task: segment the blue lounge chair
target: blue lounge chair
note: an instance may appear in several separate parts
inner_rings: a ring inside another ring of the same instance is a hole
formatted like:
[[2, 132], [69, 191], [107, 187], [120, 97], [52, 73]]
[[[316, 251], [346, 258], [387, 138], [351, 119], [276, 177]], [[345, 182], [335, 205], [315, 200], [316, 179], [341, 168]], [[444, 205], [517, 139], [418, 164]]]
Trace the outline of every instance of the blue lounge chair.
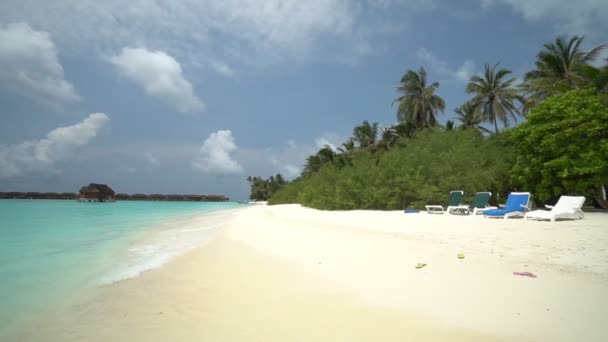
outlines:
[[484, 217], [504, 217], [504, 219], [511, 217], [523, 217], [526, 210], [529, 210], [529, 202], [531, 196], [529, 192], [513, 192], [508, 195], [507, 201], [504, 208], [487, 210], [483, 212]]

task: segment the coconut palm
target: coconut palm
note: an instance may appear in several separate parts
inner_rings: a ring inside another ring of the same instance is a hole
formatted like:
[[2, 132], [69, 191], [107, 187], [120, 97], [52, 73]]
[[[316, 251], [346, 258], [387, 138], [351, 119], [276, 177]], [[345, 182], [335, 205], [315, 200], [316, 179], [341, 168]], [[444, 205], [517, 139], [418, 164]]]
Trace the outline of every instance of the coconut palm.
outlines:
[[324, 147], [320, 149], [317, 153], [317, 155], [319, 159], [322, 163], [333, 162], [335, 157], [335, 154], [333, 150], [330, 145], [325, 145]]
[[384, 127], [381, 131], [381, 138], [380, 142], [388, 148], [389, 148], [395, 145], [399, 137], [399, 136], [395, 127]]
[[476, 75], [471, 78], [466, 90], [467, 94], [474, 94], [474, 97], [470, 100], [471, 104], [480, 112], [482, 116], [495, 125], [495, 132], [498, 133], [498, 121], [501, 121], [506, 128], [509, 124], [509, 119], [516, 119], [520, 113], [515, 103], [517, 100], [523, 104], [524, 100], [513, 85], [516, 79], [512, 78], [504, 80], [504, 78], [512, 73], [510, 69], [497, 69], [499, 64], [492, 66], [485, 64], [484, 69], [484, 74], [481, 76]]
[[393, 127], [396, 133], [399, 137], [410, 137], [414, 136], [416, 131], [416, 127], [413, 124], [409, 122], [402, 122], [400, 123], [393, 126]]
[[338, 152], [339, 151], [344, 154], [347, 154], [352, 152], [355, 148], [355, 143], [353, 139], [351, 138], [350, 138], [345, 142], [343, 143], [341, 147], [338, 148]]
[[491, 133], [488, 129], [482, 125], [486, 120], [481, 113], [476, 107], [469, 102], [467, 102], [455, 109], [456, 116], [455, 119], [459, 121], [461, 129], [477, 129], [485, 133]]
[[319, 157], [318, 155], [310, 155], [306, 160], [303, 171], [303, 175], [310, 175], [319, 171], [323, 163]]
[[565, 37], [559, 37], [553, 42], [544, 45], [544, 49], [538, 53], [536, 60], [536, 69], [525, 74], [525, 82], [522, 86], [522, 90], [529, 96], [525, 104], [526, 109], [536, 104], [549, 96], [561, 93], [573, 89], [578, 89], [593, 84], [593, 81], [589, 79], [588, 74], [584, 69], [593, 68], [590, 63], [596, 60], [603, 50], [607, 48], [608, 44], [599, 45], [593, 48], [589, 51], [582, 51], [583, 36], [574, 36], [569, 39]]
[[372, 124], [366, 120], [361, 125], [354, 128], [353, 135], [353, 139], [358, 143], [360, 148], [366, 148], [372, 146], [376, 142], [378, 135], [379, 129], [379, 125], [377, 122]]
[[436, 117], [439, 112], [444, 112], [445, 108], [445, 103], [443, 99], [435, 93], [439, 85], [438, 81], [428, 85], [426, 72], [422, 66], [417, 72], [409, 70], [403, 75], [397, 88], [397, 92], [402, 94], [394, 100], [392, 104], [398, 104], [397, 117], [400, 122], [409, 122], [415, 125], [416, 128], [427, 128], [436, 124]]
[[452, 120], [447, 120], [445, 127], [446, 132], [447, 131], [451, 131], [453, 130], [455, 126], [455, 122]]
[[391, 147], [395, 145], [399, 137], [395, 128], [393, 127], [385, 127], [381, 129], [381, 137], [372, 147], [372, 152], [384, 152], [391, 148]]

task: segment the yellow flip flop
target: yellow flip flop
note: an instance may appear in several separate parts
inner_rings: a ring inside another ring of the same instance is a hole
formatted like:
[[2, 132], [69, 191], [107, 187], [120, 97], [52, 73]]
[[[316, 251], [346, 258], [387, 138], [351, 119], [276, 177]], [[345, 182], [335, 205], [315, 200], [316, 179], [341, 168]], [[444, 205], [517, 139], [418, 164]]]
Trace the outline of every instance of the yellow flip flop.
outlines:
[[415, 267], [418, 269], [425, 267], [427, 264], [423, 263], [418, 263]]
[[465, 257], [463, 253], [460, 253], [457, 255], [458, 259], [464, 259]]

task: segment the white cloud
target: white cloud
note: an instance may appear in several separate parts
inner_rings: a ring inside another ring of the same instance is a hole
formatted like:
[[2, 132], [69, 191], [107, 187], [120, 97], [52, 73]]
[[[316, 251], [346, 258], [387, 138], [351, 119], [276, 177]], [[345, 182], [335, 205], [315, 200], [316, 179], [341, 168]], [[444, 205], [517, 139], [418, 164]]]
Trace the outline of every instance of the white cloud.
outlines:
[[[373, 53], [374, 48], [364, 48], [388, 27], [401, 27], [408, 21], [407, 14], [435, 8], [434, 1], [422, 0], [377, 0], [373, 1], [347, 0], [182, 0], [163, 1], [135, 0], [126, 2], [122, 0], [41, 1], [37, 0], [2, 0], [0, 4], [0, 21], [24, 20], [51, 33], [61, 41], [62, 45], [79, 50], [85, 49], [94, 54], [108, 55], [125, 46], [133, 45], [153, 47], [166, 52], [184, 63], [193, 63], [230, 77], [230, 70], [251, 66], [268, 66], [283, 62], [291, 64], [318, 59], [335, 61], [348, 56]], [[391, 20], [386, 14], [398, 7], [405, 14]], [[384, 24], [386, 28], [376, 32], [370, 22]], [[213, 65], [219, 60], [223, 62], [224, 66]], [[374, 32], [367, 35], [363, 32]]]
[[48, 133], [46, 137], [42, 139], [33, 141], [27, 141], [17, 145], [0, 145], [0, 178], [9, 178], [27, 173], [46, 172], [55, 172], [54, 166], [57, 162], [69, 159], [73, 157], [79, 147], [86, 145], [96, 136], [98, 131], [104, 126], [109, 119], [104, 113], [93, 113], [81, 122], [71, 126], [57, 128]]
[[297, 177], [301, 174], [302, 168], [302, 167], [294, 164], [290, 164], [281, 162], [279, 159], [275, 158], [271, 158], [271, 162], [274, 167], [287, 179], [293, 179]]
[[320, 149], [326, 146], [329, 146], [332, 150], [337, 151], [337, 149], [341, 144], [342, 142], [346, 140], [346, 139], [334, 133], [328, 133], [324, 135], [315, 139], [315, 143], [316, 147]]
[[156, 167], [160, 165], [160, 161], [150, 152], [149, 151], [144, 154], [144, 156], [146, 161], [148, 165], [148, 167], [152, 168]]
[[[323, 33], [339, 36], [347, 35], [352, 29], [354, 18], [357, 14], [357, 6], [348, 0], [264, 0], [184, 0], [162, 1], [134, 0], [127, 3], [121, 0], [109, 0], [103, 1], [91, 0], [42, 2], [35, 0], [5, 0], [0, 3], [0, 20], [26, 20], [51, 32], [70, 45], [83, 45], [116, 49], [136, 43], [147, 46], [153, 46], [173, 54], [194, 52], [205, 59], [206, 52], [214, 59], [224, 56], [245, 62], [255, 55], [278, 58], [296, 57], [315, 44]], [[49, 13], [61, 13], [61, 15], [49, 15]], [[102, 40], [105, 44], [93, 43]], [[250, 54], [241, 54], [245, 50]]]
[[499, 2], [510, 5], [514, 11], [521, 13], [526, 20], [535, 21], [549, 20], [559, 22], [555, 26], [561, 33], [588, 34], [595, 35], [608, 30], [608, 21], [606, 18], [608, 11], [608, 1], [602, 0], [581, 0], [574, 2], [567, 0], [536, 0], [532, 1], [526, 0], [482, 0], [482, 6], [487, 7]]
[[230, 78], [234, 77], [236, 73], [234, 69], [232, 68], [227, 64], [221, 61], [213, 60], [209, 62], [212, 68], [218, 73], [225, 76]]
[[34, 30], [27, 23], [13, 23], [5, 26], [0, 24], [0, 81], [18, 93], [31, 98], [57, 111], [65, 105], [79, 100], [81, 98], [76, 93], [73, 85], [64, 79], [64, 70], [58, 59], [58, 52], [48, 32]]
[[302, 144], [298, 144], [295, 140], [291, 139], [287, 141], [286, 145], [278, 149], [268, 149], [265, 151], [271, 164], [276, 169], [272, 172], [280, 172], [288, 179], [292, 179], [300, 175], [307, 157], [314, 154], [320, 149], [328, 145], [335, 151], [347, 138], [336, 133], [328, 132], [314, 139], [312, 143], [310, 142]]
[[127, 47], [122, 50], [121, 54], [109, 58], [110, 63], [116, 66], [124, 76], [144, 88], [147, 94], [159, 98], [165, 102], [175, 107], [182, 112], [195, 111], [203, 108], [203, 103], [194, 95], [192, 84], [183, 77], [181, 65], [172, 57], [161, 51], [151, 51], [141, 48], [131, 48]]
[[428, 68], [433, 71], [439, 74], [448, 76], [457, 80], [465, 82], [469, 81], [470, 77], [475, 74], [475, 63], [471, 60], [467, 60], [460, 66], [455, 70], [450, 68], [446, 62], [437, 58], [433, 53], [428, 50], [424, 48], [421, 48], [416, 51], [417, 58], [427, 64]]
[[232, 155], [238, 148], [234, 141], [231, 130], [219, 130], [219, 131], [212, 133], [204, 142], [200, 149], [199, 154], [192, 164], [194, 168], [206, 173], [215, 174], [237, 174], [243, 171], [242, 167], [237, 161], [233, 159]]

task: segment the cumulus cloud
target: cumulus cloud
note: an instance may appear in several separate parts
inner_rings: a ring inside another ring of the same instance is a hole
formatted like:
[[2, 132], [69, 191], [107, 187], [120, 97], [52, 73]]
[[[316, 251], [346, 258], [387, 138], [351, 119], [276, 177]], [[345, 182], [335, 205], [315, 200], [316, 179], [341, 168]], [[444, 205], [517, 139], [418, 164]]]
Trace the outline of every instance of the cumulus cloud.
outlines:
[[234, 141], [231, 130], [220, 130], [211, 134], [204, 142], [197, 157], [192, 164], [194, 168], [205, 173], [214, 174], [237, 174], [243, 171], [242, 166], [234, 159], [232, 155], [238, 148]]
[[314, 139], [310, 142], [299, 144], [294, 139], [289, 139], [284, 147], [277, 149], [270, 149], [266, 151], [271, 164], [276, 169], [272, 172], [280, 172], [288, 179], [292, 179], [300, 175], [307, 157], [314, 154], [320, 149], [328, 145], [332, 150], [337, 151], [337, 149], [347, 138], [336, 133], [328, 132]]
[[123, 75], [143, 88], [148, 95], [156, 97], [169, 104], [175, 107], [182, 112], [195, 111], [203, 108], [203, 103], [195, 96], [191, 83], [186, 80], [183, 75], [181, 65], [172, 57], [161, 51], [152, 51], [142, 48], [133, 48], [125, 47], [120, 54], [109, 58], [110, 63], [116, 66]]
[[448, 63], [438, 58], [430, 51], [425, 48], [421, 48], [416, 51], [417, 58], [426, 63], [431, 70], [439, 74], [448, 76], [454, 79], [465, 82], [469, 80], [475, 73], [475, 63], [471, 60], [466, 60], [462, 65], [455, 69], [451, 69], [448, 64]]
[[324, 135], [319, 137], [314, 140], [316, 147], [320, 149], [326, 146], [329, 146], [332, 150], [337, 151], [337, 149], [343, 141], [347, 140], [346, 139], [334, 133], [328, 133]]
[[589, 34], [593, 35], [608, 30], [608, 22], [605, 17], [608, 12], [608, 1], [600, 0], [580, 0], [574, 3], [568, 0], [537, 0], [533, 1], [523, 0], [481, 0], [483, 7], [487, 8], [496, 3], [503, 3], [512, 7], [514, 11], [521, 13], [526, 20], [533, 21], [550, 20], [560, 22], [556, 27], [560, 32], [573, 32], [579, 34]]
[[9, 178], [24, 174], [42, 172], [55, 172], [54, 165], [58, 162], [73, 157], [79, 147], [86, 145], [96, 136], [98, 132], [109, 120], [108, 116], [102, 113], [93, 113], [81, 122], [71, 126], [57, 128], [48, 133], [45, 138], [39, 140], [27, 141], [17, 145], [0, 145], [0, 178]]
[[[253, 66], [267, 66], [282, 62], [293, 63], [315, 59], [335, 60], [341, 57], [374, 52], [373, 48], [361, 49], [368, 44], [360, 40], [374, 42], [375, 35], [362, 33], [374, 31], [374, 26], [367, 23], [382, 23], [389, 27], [402, 26], [407, 20], [406, 13], [432, 9], [434, 1], [422, 0], [379, 0], [371, 1], [349, 0], [230, 0], [182, 0], [162, 1], [134, 0], [126, 2], [119, 0], [40, 1], [36, 0], [2, 0], [0, 4], [0, 21], [25, 20], [38, 27], [46, 30], [60, 39], [63, 45], [79, 49], [85, 48], [96, 53], [107, 54], [136, 42], [141, 46], [151, 46], [166, 52], [185, 63], [192, 59], [197, 64], [224, 75], [232, 77], [229, 69]], [[385, 14], [392, 10], [391, 6], [399, 7], [405, 14], [389, 21]], [[213, 65], [216, 60], [224, 61], [224, 66]]]
[[61, 109], [65, 105], [80, 100], [73, 85], [64, 79], [64, 70], [58, 59], [57, 49], [48, 32], [35, 30], [26, 23], [13, 23], [6, 25], [0, 25], [0, 81], [16, 92], [35, 100], [55, 110]]

